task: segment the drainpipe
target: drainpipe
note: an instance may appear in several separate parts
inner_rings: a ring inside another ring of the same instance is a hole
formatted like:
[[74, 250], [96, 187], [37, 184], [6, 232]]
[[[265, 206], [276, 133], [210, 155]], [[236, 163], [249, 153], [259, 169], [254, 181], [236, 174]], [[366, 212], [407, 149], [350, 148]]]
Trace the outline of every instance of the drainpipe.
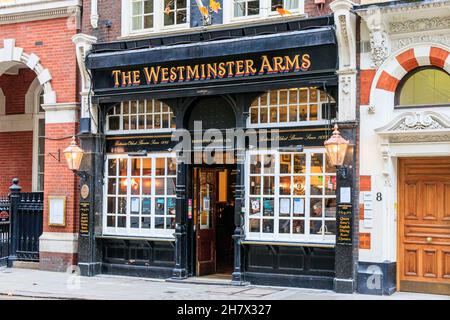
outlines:
[[99, 17], [98, 12], [98, 0], [91, 0], [91, 13], [90, 18], [91, 26], [95, 29], [99, 28], [98, 27], [98, 21]]

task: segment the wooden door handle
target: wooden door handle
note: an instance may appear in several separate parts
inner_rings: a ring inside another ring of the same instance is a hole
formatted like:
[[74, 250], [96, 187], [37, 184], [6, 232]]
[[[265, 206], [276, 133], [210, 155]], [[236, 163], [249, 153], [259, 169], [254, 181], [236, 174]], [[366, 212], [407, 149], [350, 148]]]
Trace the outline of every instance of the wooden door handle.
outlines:
[[427, 237], [426, 240], [428, 243], [432, 242], [433, 238], [432, 240], [432, 237]]

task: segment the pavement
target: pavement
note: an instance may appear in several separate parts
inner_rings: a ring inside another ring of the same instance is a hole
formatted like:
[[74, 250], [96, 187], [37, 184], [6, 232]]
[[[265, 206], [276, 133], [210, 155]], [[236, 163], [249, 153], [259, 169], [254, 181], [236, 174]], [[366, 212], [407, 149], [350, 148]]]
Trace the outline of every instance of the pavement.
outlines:
[[450, 296], [409, 293], [400, 292], [389, 296], [379, 296], [355, 294], [339, 294], [331, 291], [296, 288], [257, 286], [253, 285], [239, 286], [233, 286], [226, 281], [196, 278], [188, 282], [174, 282], [158, 279], [105, 275], [98, 275], [94, 277], [82, 277], [74, 274], [15, 268], [0, 268], [0, 299], [76, 299], [99, 300], [268, 300], [387, 300], [450, 300]]

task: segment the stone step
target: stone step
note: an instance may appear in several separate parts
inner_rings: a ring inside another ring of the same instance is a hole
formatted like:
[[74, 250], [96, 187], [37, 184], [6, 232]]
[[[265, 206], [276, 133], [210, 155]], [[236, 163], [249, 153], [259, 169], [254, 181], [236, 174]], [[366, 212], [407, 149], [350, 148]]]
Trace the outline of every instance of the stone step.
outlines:
[[13, 268], [27, 269], [31, 269], [38, 270], [39, 268], [39, 262], [25, 261], [14, 261], [13, 264]]

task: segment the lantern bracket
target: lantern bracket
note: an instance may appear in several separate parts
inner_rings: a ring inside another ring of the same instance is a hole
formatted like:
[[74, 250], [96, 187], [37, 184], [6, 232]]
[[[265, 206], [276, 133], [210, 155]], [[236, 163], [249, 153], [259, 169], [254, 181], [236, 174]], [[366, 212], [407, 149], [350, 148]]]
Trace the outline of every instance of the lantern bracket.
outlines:
[[343, 165], [342, 166], [338, 166], [337, 169], [337, 175], [341, 178], [345, 180], [346, 178], [347, 180], [348, 174], [348, 170], [347, 166]]
[[90, 176], [90, 174], [86, 171], [80, 170], [76, 171], [74, 170], [73, 172], [82, 179], [85, 180], [87, 180]]
[[56, 161], [61, 162], [61, 148], [60, 150], [59, 148], [57, 153], [50, 153], [49, 151], [48, 155], [55, 159]]

